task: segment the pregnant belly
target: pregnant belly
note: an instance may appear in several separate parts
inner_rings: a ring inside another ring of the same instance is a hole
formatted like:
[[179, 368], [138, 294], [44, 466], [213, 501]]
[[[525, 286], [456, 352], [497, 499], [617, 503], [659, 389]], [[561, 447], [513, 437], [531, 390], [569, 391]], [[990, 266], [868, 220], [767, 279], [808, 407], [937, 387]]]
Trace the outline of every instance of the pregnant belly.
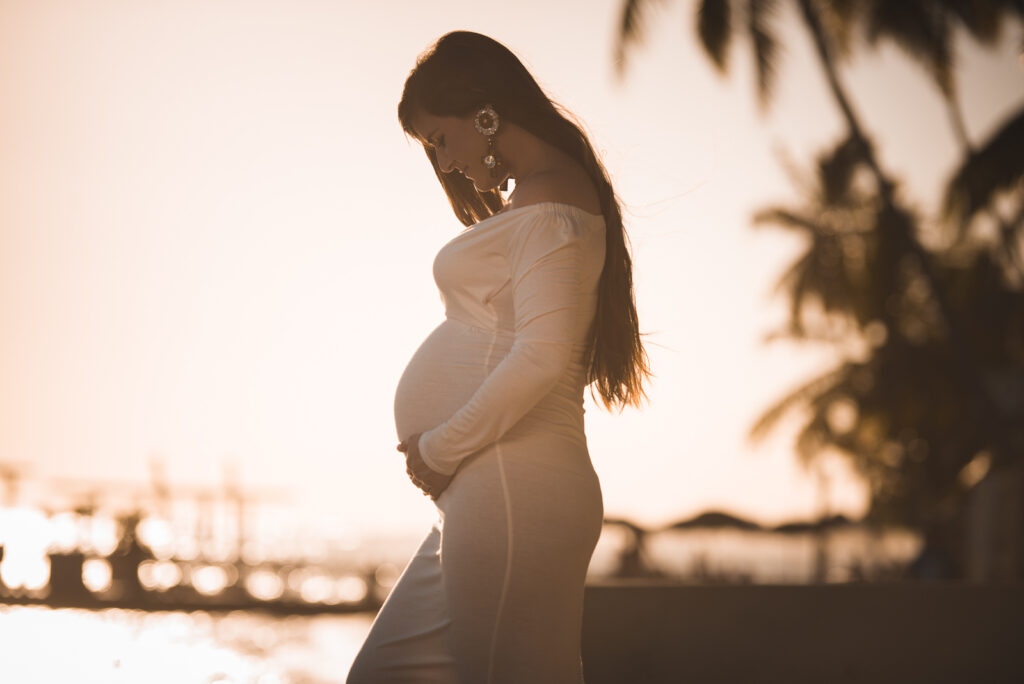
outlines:
[[453, 319], [445, 319], [421, 344], [407, 365], [397, 385], [394, 404], [394, 411], [397, 435], [401, 441], [415, 433], [429, 430], [451, 418], [454, 413], [466, 404], [494, 366], [507, 354], [512, 339], [500, 336], [495, 340], [493, 333], [472, 327]]

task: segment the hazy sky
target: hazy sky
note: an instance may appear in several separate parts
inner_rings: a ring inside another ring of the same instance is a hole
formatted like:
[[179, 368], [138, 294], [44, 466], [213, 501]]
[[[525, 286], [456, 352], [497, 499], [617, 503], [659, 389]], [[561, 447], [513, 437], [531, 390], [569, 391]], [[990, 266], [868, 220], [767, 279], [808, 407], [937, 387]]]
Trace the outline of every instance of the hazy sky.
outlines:
[[[23, 493], [52, 477], [148, 482], [150, 458], [160, 453], [172, 484], [219, 484], [226, 462], [236, 463], [244, 486], [289, 492], [296, 512], [326, 529], [427, 529], [434, 506], [407, 481], [392, 417], [394, 389], [408, 359], [444, 313], [430, 270], [436, 250], [461, 230], [419, 147], [404, 137], [394, 114], [401, 86], [418, 53], [446, 31], [463, 28], [490, 34], [519, 54], [550, 94], [584, 120], [623, 200], [633, 249], [638, 307], [655, 375], [649, 408], [609, 414], [586, 398], [589, 447], [604, 490], [606, 512], [657, 525], [714, 505], [771, 521], [814, 512], [818, 499], [813, 480], [790, 455], [794, 424], [756, 446], [745, 439], [750, 425], [776, 397], [833, 362], [828, 349], [760, 341], [786, 319], [786, 300], [771, 289], [802, 245], [796, 237], [771, 228], [751, 229], [749, 217], [758, 207], [795, 198], [778, 151], [804, 164], [843, 130], [801, 28], [788, 13], [778, 17], [783, 42], [776, 101], [758, 118], [746, 44], [736, 44], [729, 78], [719, 77], [696, 45], [692, 3], [676, 0], [651, 13], [645, 46], [633, 52], [624, 82], [614, 80], [611, 56], [620, 0], [496, 3], [137, 0], [108, 1], [6, 0], [0, 4], [0, 441], [0, 463], [20, 463], [30, 478]], [[843, 75], [890, 168], [905, 175], [907, 196], [927, 215], [958, 154], [940, 101], [919, 67], [889, 48], [855, 62]], [[970, 134], [978, 141], [1024, 98], [1016, 30], [993, 52], [982, 52], [962, 41], [960, 80]], [[837, 461], [829, 466], [832, 508], [856, 514], [864, 510], [864, 491]]]

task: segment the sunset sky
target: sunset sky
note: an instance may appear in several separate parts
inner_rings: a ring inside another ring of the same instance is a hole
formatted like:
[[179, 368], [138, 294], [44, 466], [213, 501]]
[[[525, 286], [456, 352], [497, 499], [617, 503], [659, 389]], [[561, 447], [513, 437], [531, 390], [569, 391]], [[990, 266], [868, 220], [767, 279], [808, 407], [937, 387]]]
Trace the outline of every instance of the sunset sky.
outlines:
[[[220, 485], [227, 462], [237, 467], [243, 487], [285, 492], [295, 514], [320, 530], [423, 530], [435, 519], [434, 506], [407, 480], [392, 417], [394, 389], [408, 359], [445, 313], [430, 271], [435, 252], [461, 229], [417, 144], [403, 136], [395, 112], [402, 85], [418, 54], [449, 29], [470, 29], [490, 35], [515, 50], [551, 95], [585, 122], [622, 199], [632, 246], [640, 321], [655, 374], [648, 407], [609, 414], [585, 397], [589, 448], [604, 491], [606, 513], [657, 526], [713, 506], [772, 522], [813, 513], [819, 502], [814, 476], [799, 467], [791, 450], [794, 422], [757, 445], [747, 441], [748, 428], [774, 399], [835, 361], [829, 349], [761, 341], [786, 320], [787, 300], [772, 287], [802, 246], [794, 235], [749, 224], [757, 207], [797, 199], [781, 158], [807, 165], [843, 128], [796, 16], [777, 16], [783, 45], [775, 103], [758, 116], [747, 45], [735, 44], [729, 77], [717, 75], [695, 39], [693, 2], [652, 3], [644, 45], [632, 52], [624, 80], [615, 79], [612, 58], [621, 1], [413, 2], [126, 0], [6, 0], [0, 4], [0, 407], [0, 463], [20, 464], [26, 499], [40, 496], [52, 477], [148, 484], [151, 458], [162, 457], [171, 485]], [[919, 67], [888, 46], [849, 65], [843, 76], [889, 167], [904, 177], [903, 191], [927, 217], [958, 154], [940, 98]], [[969, 134], [980, 141], [1024, 98], [1019, 34], [1012, 30], [992, 52], [958, 41], [961, 85]], [[840, 461], [828, 463], [831, 510], [860, 514], [865, 491]]]

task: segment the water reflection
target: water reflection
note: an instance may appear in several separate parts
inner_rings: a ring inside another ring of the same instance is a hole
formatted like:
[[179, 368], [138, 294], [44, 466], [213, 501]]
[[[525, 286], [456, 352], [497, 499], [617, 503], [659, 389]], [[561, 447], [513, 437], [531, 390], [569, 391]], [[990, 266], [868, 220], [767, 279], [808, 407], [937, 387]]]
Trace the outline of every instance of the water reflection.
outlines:
[[3, 682], [137, 683], [142, 682], [185, 684], [210, 682], [266, 684], [323, 684], [342, 682], [372, 621], [372, 614], [274, 617], [241, 611], [219, 614], [204, 612], [153, 612], [113, 609], [95, 611], [0, 605], [0, 643], [18, 646], [4, 649]]
[[123, 513], [114, 519], [93, 508], [86, 513], [62, 512], [48, 516], [37, 508], [0, 508], [0, 601], [23, 604], [44, 603], [53, 607], [170, 610], [272, 609], [279, 613], [358, 612], [375, 610], [397, 574], [393, 565], [370, 557], [366, 550], [349, 545], [325, 554], [326, 539], [318, 553], [299, 558], [279, 552], [275, 555], [245, 553], [246, 545], [258, 540], [236, 538], [234, 552], [220, 553], [215, 547], [229, 547], [227, 543], [201, 544], [194, 540], [190, 547], [201, 549], [199, 554], [191, 553], [180, 544], [172, 544], [171, 526], [167, 521], [141, 511]]
[[806, 584], [826, 582], [870, 582], [914, 579], [911, 565], [922, 551], [923, 539], [919, 533], [902, 528], [882, 528], [836, 516], [814, 521], [796, 521], [768, 527], [718, 511], [709, 511], [690, 519], [660, 528], [647, 528], [625, 519], [607, 519], [588, 571], [588, 579], [599, 581], [608, 578], [645, 578], [674, 581], [685, 584]]
[[[38, 594], [37, 605], [0, 605], [0, 643], [9, 645], [3, 664], [3, 682], [231, 682], [324, 684], [343, 681], [375, 615], [369, 607], [345, 616], [324, 611], [356, 608], [371, 593], [383, 599], [414, 547], [394, 542], [373, 552], [365, 546], [349, 548], [339, 558], [317, 562], [289, 559], [248, 561], [238, 557], [225, 561], [206, 554], [185, 557], [161, 551], [161, 526], [155, 523], [143, 534], [137, 517], [118, 518], [116, 544], [62, 545], [61, 539], [81, 541], [70, 529], [104, 530], [83, 516], [71, 518], [20, 509], [15, 518], [24, 526], [5, 528], [3, 540], [11, 553], [0, 561], [0, 602], [25, 603]], [[922, 546], [919, 535], [897, 530], [880, 531], [840, 517], [768, 527], [721, 512], [711, 511], [661, 528], [648, 528], [624, 519], [607, 519], [587, 575], [597, 586], [615, 577], [644, 577], [686, 584], [733, 584], [867, 581], [900, 577]]]

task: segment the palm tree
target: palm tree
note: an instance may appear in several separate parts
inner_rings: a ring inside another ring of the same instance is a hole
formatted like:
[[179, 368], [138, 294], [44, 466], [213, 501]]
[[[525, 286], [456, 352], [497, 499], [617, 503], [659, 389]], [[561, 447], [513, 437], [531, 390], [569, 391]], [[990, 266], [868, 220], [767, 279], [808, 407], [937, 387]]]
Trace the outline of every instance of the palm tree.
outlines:
[[[843, 0], [827, 4], [810, 0], [794, 0], [810, 36], [834, 99], [847, 125], [849, 145], [859, 155], [846, 157], [845, 162], [851, 169], [861, 163], [874, 176], [878, 194], [886, 209], [885, 215], [889, 220], [885, 229], [894, 232], [893, 240], [917, 261], [944, 319], [951, 345], [957, 350], [955, 369], [966, 391], [976, 395], [982, 405], [991, 404], [973, 360], [967, 356], [965, 334], [951, 312], [931, 258], [914, 233], [915, 223], [897, 199], [894, 182], [880, 165], [865, 130], [839, 77], [838, 60], [849, 53], [853, 24], [863, 0]], [[701, 0], [698, 10], [698, 36], [710, 59], [721, 71], [726, 68], [736, 9], [742, 9], [743, 31], [750, 38], [756, 63], [758, 98], [762, 107], [767, 105], [772, 89], [777, 40], [772, 30], [771, 19], [778, 5], [777, 0]], [[619, 69], [623, 68], [627, 46], [640, 38], [640, 14], [648, 3], [643, 0], [625, 0], [617, 52]]]
[[[993, 219], [998, 229], [998, 251], [1008, 276], [1018, 288], [1024, 283], [1024, 257], [1021, 253], [1020, 243], [1024, 232], [1024, 202], [1020, 198], [1019, 189], [1024, 178], [1024, 108], [1004, 122], [979, 148], [963, 138], [964, 161], [951, 176], [945, 189], [943, 207], [947, 225], [952, 226], [956, 233], [957, 242], [962, 243], [967, 239], [969, 228], [979, 225], [978, 219], [987, 215]], [[1001, 196], [1017, 192], [1017, 205], [1012, 218], [1006, 220], [996, 205]]]
[[[774, 224], [808, 235], [810, 247], [781, 277], [779, 283], [792, 302], [788, 337], [836, 342], [844, 338], [830, 329], [828, 315], [850, 322], [864, 345], [832, 369], [792, 391], [764, 413], [751, 430], [752, 437], [761, 438], [787, 412], [806, 406], [808, 418], [797, 436], [796, 454], [807, 465], [828, 446], [854, 456], [854, 465], [870, 486], [873, 519], [925, 528], [954, 515], [967, 491], [960, 473], [977, 454], [986, 450], [1013, 453], [1012, 439], [1024, 437], [1019, 427], [1000, 422], [999, 416], [978, 411], [973, 398], [963, 393], [955, 377], [944, 371], [953, 362], [948, 341], [937, 332], [939, 316], [915, 264], [891, 244], [892, 232], [882, 230], [885, 209], [875, 197], [853, 189], [840, 196], [830, 196], [825, 171], [834, 160], [829, 155], [819, 160], [818, 185], [802, 207], [769, 207], [755, 215], [755, 225]], [[957, 316], [982, 334], [971, 336], [972, 353], [983, 359], [986, 381], [1009, 380], [1009, 389], [1024, 387], [1024, 349], [1002, 344], [1024, 334], [1021, 294], [1006, 290], [990, 253], [980, 249], [966, 265], [941, 262], [938, 269]], [[827, 316], [808, 321], [803, 318], [804, 305], [815, 299]]]
[[[797, 440], [797, 453], [807, 462], [830, 446], [848, 453], [872, 489], [872, 517], [927, 528], [951, 524], [966, 492], [961, 475], [978, 453], [990, 453], [995, 464], [1021, 459], [1024, 442], [1024, 302], [990, 252], [975, 249], [928, 252], [918, 238], [919, 217], [905, 207], [893, 177], [880, 164], [869, 137], [840, 78], [840, 64], [855, 48], [860, 30], [868, 47], [890, 39], [927, 67], [944, 100], [966, 160], [948, 183], [944, 205], [947, 224], [957, 223], [961, 239], [974, 216], [991, 209], [999, 192], [1019, 185], [1024, 167], [1024, 113], [1012, 119], [977, 150], [969, 142], [956, 95], [951, 34], [959, 26], [983, 43], [992, 44], [1007, 16], [1024, 16], [1021, 0], [963, 3], [952, 0], [834, 0], [793, 0], [847, 129], [843, 140], [820, 156], [810, 181], [803, 180], [805, 203], [799, 208], [773, 207], [757, 213], [756, 224], [770, 223], [801, 231], [810, 238], [808, 249], [779, 281], [792, 300], [788, 336], [836, 342], [838, 336], [820, 321], [810, 328], [802, 313], [807, 301], [818, 300], [828, 318], [850, 321], [867, 351], [791, 392], [763, 415], [750, 433], [759, 438], [787, 410], [808, 407], [809, 417]], [[749, 37], [755, 61], [759, 108], [769, 105], [775, 74], [776, 38], [771, 24], [780, 4], [775, 0], [701, 0], [697, 12], [698, 39], [716, 69], [726, 72], [733, 35]], [[640, 40], [644, 0], [626, 0], [616, 54], [621, 74], [627, 48]], [[1024, 206], [1012, 222], [998, 218], [1007, 265], [1014, 265], [1012, 249], [1024, 218]], [[857, 179], [866, 175], [871, 181], [866, 189]]]
[[[978, 150], [971, 141], [963, 117], [955, 76], [952, 41], [955, 28], [961, 28], [979, 44], [990, 47], [997, 43], [1008, 17], [1024, 17], [1024, 2], [1017, 0], [988, 0], [968, 2], [953, 0], [902, 0], [898, 2], [886, 2], [882, 0], [861, 0], [857, 4], [867, 43], [872, 47], [884, 40], [890, 40], [910, 57], [925, 67], [935, 83], [945, 103], [951, 126], [964, 158], [961, 169], [953, 175], [946, 193], [945, 211], [946, 225], [953, 228], [958, 242], [963, 242], [975, 217], [986, 213], [998, 226], [998, 247], [1008, 277], [1018, 285], [1024, 283], [1024, 262], [1018, 245], [1024, 220], [1024, 204], [1020, 205], [1013, 219], [1005, 219], [991, 201], [994, 189], [1012, 187], [1024, 174], [1024, 131], [1019, 120], [1023, 113], [1009, 122]], [[970, 182], [984, 187], [967, 187]]]

